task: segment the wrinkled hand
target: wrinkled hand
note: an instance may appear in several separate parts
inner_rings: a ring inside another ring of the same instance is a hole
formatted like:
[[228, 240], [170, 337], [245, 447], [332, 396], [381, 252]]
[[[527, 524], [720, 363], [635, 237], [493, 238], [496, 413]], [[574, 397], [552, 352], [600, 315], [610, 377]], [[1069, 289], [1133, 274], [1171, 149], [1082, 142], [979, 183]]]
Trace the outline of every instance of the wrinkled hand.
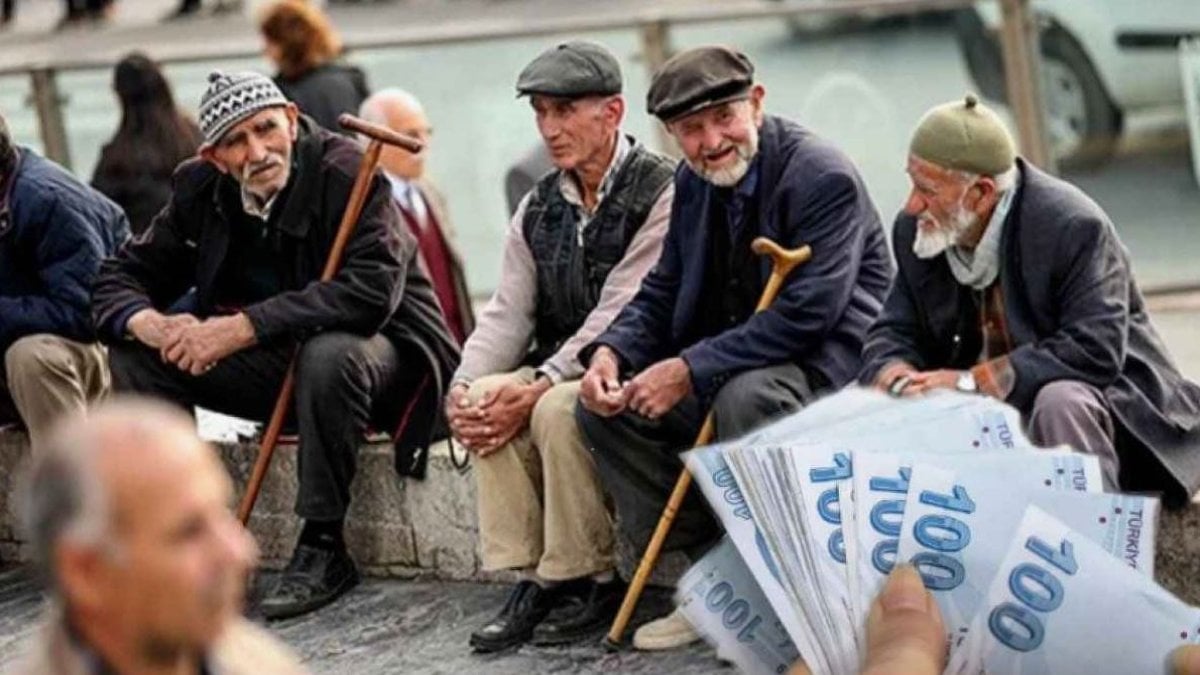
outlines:
[[154, 349], [160, 349], [170, 336], [183, 328], [201, 323], [196, 317], [190, 314], [184, 314], [165, 315], [153, 309], [138, 310], [127, 322], [127, 330], [138, 341]]
[[902, 395], [906, 397], [922, 395], [938, 389], [944, 389], [955, 390], [961, 371], [944, 369], [932, 371], [918, 372], [911, 375], [911, 383], [903, 390]]
[[160, 354], [164, 361], [172, 363], [184, 371], [196, 376], [203, 374], [215, 366], [218, 361], [230, 355], [255, 344], [256, 340], [254, 329], [246, 315], [238, 314], [213, 318], [172, 331], [160, 348]]
[[690, 368], [682, 358], [676, 357], [661, 361], [647, 369], [632, 379], [626, 387], [629, 407], [642, 416], [652, 420], [657, 419], [673, 408], [692, 391], [692, 385]]
[[512, 383], [501, 386], [485, 394], [478, 404], [471, 405], [465, 384], [456, 386], [447, 402], [447, 415], [452, 433], [467, 448], [482, 457], [488, 456], [510, 442], [527, 427], [534, 407], [542, 395], [552, 386], [548, 379], [540, 378], [529, 384]]
[[611, 417], [623, 412], [628, 402], [627, 391], [619, 381], [619, 363], [616, 355], [610, 348], [601, 346], [594, 352], [588, 369], [581, 380], [580, 393], [580, 401], [584, 408], [603, 417]]
[[[898, 564], [890, 575], [884, 588], [872, 605], [867, 622], [867, 655], [862, 675], [937, 675], [943, 671], [946, 658], [946, 647], [944, 627], [938, 606], [923, 584], [921, 578], [910, 564]], [[796, 664], [788, 675], [811, 675], [810, 669], [803, 664]]]
[[900, 396], [911, 381], [912, 377], [918, 373], [917, 369], [905, 361], [893, 361], [880, 370], [873, 385], [877, 389], [895, 396]]

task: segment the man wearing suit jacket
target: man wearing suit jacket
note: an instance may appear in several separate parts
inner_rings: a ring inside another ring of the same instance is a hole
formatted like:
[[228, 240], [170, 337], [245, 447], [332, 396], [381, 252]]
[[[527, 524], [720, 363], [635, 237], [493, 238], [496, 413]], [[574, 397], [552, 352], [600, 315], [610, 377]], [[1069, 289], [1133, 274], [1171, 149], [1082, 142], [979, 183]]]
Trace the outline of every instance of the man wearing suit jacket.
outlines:
[[1200, 487], [1200, 387], [1181, 376], [1149, 319], [1125, 249], [1106, 213], [1079, 189], [1042, 172], [1016, 155], [1011, 137], [999, 118], [970, 95], [964, 100], [937, 106], [924, 116], [912, 137], [907, 169], [914, 188], [895, 223], [893, 242], [899, 273], [878, 322], [871, 329], [865, 346], [862, 381], [907, 397], [942, 388], [976, 392], [1006, 401], [1023, 412], [1031, 440], [1041, 446], [1067, 445], [1099, 457], [1106, 487], [1163, 491], [1169, 503], [1183, 502]]
[[[635, 543], [646, 543], [682, 467], [677, 453], [691, 445], [710, 405], [714, 410], [717, 438], [730, 439], [806, 404], [822, 391], [843, 386], [858, 374], [863, 337], [882, 306], [892, 270], [879, 217], [854, 166], [844, 154], [795, 123], [763, 113], [764, 87], [753, 82], [753, 66], [744, 55], [723, 47], [703, 47], [676, 55], [656, 74], [648, 95], [648, 109], [667, 125], [687, 159], [675, 172], [670, 224], [659, 261], [613, 324], [580, 354], [589, 367], [582, 384], [577, 420], [595, 452], [602, 479], [614, 498], [619, 517]], [[810, 244], [814, 257], [789, 277], [771, 308], [757, 315], [753, 312], [770, 270], [770, 261], [753, 255], [749, 243], [762, 235], [787, 248]], [[720, 528], [694, 492], [679, 513], [667, 544], [697, 557], [720, 536]], [[635, 648], [668, 649], [696, 639], [694, 632], [678, 612], [640, 628], [634, 638]]]
[[420, 102], [409, 92], [394, 88], [380, 91], [366, 99], [360, 108], [360, 116], [369, 121], [416, 138], [427, 144], [421, 152], [412, 153], [386, 145], [381, 154], [380, 165], [391, 186], [405, 225], [414, 235], [418, 242], [420, 263], [431, 280], [451, 333], [461, 347], [474, 325], [474, 314], [466, 281], [462, 256], [456, 245], [456, 237], [443, 196], [424, 174], [432, 128]]

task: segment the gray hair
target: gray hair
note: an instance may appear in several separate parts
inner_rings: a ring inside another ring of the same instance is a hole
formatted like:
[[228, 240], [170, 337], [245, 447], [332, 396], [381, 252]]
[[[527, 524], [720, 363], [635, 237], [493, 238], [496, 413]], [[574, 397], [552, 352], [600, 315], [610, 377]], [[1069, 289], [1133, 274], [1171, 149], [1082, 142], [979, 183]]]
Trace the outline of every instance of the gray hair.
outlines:
[[60, 541], [65, 540], [97, 546], [107, 538], [111, 524], [109, 498], [98, 475], [96, 459], [100, 444], [82, 419], [74, 419], [58, 429], [35, 457], [19, 490], [20, 511], [34, 562], [45, 581], [52, 585], [56, 582], [54, 567], [54, 552]]
[[386, 104], [405, 106], [423, 114], [425, 110], [419, 100], [411, 93], [401, 88], [386, 88], [371, 95], [360, 105], [359, 116], [365, 120], [372, 123], [387, 126]]
[[[1018, 170], [1015, 164], [1004, 172], [990, 176], [996, 185], [997, 192], [1002, 194], [1011, 190], [1015, 187], [1017, 178]], [[981, 174], [976, 174], [968, 171], [954, 170], [953, 173], [965, 184], [971, 184], [983, 177]]]

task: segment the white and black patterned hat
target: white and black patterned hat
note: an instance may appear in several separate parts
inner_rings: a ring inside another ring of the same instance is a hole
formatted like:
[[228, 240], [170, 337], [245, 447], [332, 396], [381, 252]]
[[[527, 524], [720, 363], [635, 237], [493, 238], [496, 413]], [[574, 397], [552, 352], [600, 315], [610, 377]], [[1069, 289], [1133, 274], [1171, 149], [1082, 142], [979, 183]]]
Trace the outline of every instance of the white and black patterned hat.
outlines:
[[208, 78], [210, 84], [200, 100], [199, 123], [206, 144], [212, 144], [219, 140], [231, 127], [250, 116], [266, 108], [287, 105], [288, 100], [272, 80], [261, 74], [249, 71], [232, 73], [213, 71]]

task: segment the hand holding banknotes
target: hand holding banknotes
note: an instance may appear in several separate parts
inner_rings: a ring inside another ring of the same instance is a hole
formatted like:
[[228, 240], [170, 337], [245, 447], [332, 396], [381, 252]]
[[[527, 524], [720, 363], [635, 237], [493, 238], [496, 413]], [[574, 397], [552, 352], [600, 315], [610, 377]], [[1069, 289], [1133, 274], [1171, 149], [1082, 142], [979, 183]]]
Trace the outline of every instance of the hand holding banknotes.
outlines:
[[[918, 573], [910, 564], [900, 564], [895, 567], [883, 589], [872, 605], [867, 623], [867, 652], [863, 675], [937, 675], [942, 672], [946, 657], [945, 633], [939, 609], [931, 594], [926, 590]], [[790, 671], [790, 675], [811, 675], [809, 668], [800, 662]]]

